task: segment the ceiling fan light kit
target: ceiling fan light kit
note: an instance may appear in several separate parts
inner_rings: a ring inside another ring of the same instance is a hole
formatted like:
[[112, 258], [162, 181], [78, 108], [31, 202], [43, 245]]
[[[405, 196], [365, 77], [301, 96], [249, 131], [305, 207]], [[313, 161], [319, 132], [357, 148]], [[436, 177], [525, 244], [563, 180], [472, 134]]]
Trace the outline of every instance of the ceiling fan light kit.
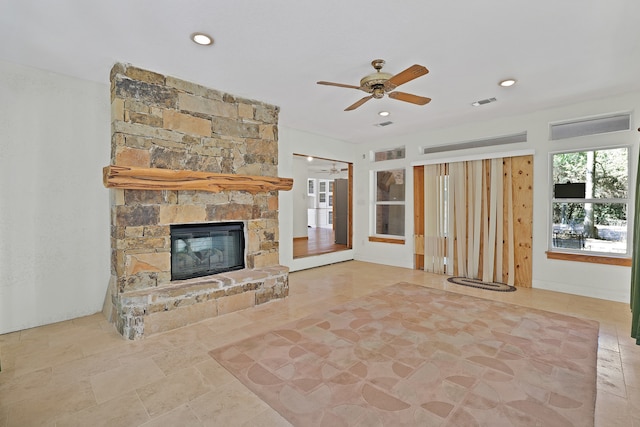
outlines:
[[403, 92], [393, 91], [399, 86], [421, 76], [425, 75], [429, 72], [426, 67], [416, 64], [395, 75], [380, 71], [386, 62], [381, 59], [375, 59], [371, 63], [376, 72], [363, 77], [360, 81], [360, 86], [351, 85], [322, 81], [318, 81], [317, 84], [341, 87], [362, 90], [370, 95], [363, 98], [346, 108], [345, 111], [350, 111], [359, 107], [372, 98], [379, 99], [383, 98], [386, 93], [389, 98], [418, 105], [425, 105], [432, 100], [429, 98]]
[[348, 168], [343, 168], [339, 169], [336, 167], [336, 163], [333, 163], [331, 168], [326, 170], [322, 170], [321, 172], [329, 173], [329, 175], [340, 175], [342, 171], [343, 172], [348, 171]]

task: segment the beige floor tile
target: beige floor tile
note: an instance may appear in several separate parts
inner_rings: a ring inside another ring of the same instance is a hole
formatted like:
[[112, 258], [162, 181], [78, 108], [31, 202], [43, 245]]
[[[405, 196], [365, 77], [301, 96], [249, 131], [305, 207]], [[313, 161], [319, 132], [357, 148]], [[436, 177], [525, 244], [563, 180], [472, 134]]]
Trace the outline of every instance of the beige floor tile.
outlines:
[[0, 345], [4, 346], [11, 343], [15, 343], [19, 342], [21, 332], [19, 331], [15, 331], [17, 332], [13, 332], [0, 335]]
[[195, 366], [200, 372], [202, 374], [209, 385], [214, 388], [219, 388], [236, 380], [237, 379], [216, 361], [212, 357], [208, 360], [200, 363]]
[[[640, 385], [640, 365], [636, 364], [627, 364], [623, 362], [622, 365], [622, 370], [624, 373], [625, 379], [628, 386], [635, 386]], [[640, 346], [639, 349], [640, 351]]]
[[195, 324], [159, 334], [154, 336], [151, 336], [150, 339], [156, 339], [172, 345], [174, 347], [179, 347], [193, 343], [195, 343], [207, 338], [211, 333], [211, 329], [201, 322]]
[[108, 401], [62, 417], [56, 422], [56, 427], [83, 427], [87, 426], [96, 427], [138, 426], [150, 419], [144, 407], [135, 392], [129, 392], [122, 396]]
[[0, 427], [6, 427], [8, 424], [8, 407], [2, 407], [2, 405], [0, 405]]
[[106, 320], [102, 312], [101, 312], [90, 315], [77, 318], [71, 320], [72, 324], [75, 326], [83, 327], [97, 330], [101, 330]]
[[66, 320], [68, 321], [63, 321], [21, 331], [20, 335], [22, 340], [35, 340], [43, 338], [48, 338], [53, 335], [60, 333], [65, 334], [69, 333], [70, 331], [74, 329], [73, 320]]
[[17, 377], [10, 377], [0, 374], [0, 407], [16, 403], [26, 399], [35, 394], [42, 391], [43, 385], [49, 383], [53, 376], [51, 367], [31, 372], [27, 374]]
[[200, 339], [200, 343], [206, 348], [210, 350], [211, 349], [230, 343], [249, 337], [252, 333], [250, 328], [245, 327], [238, 329], [231, 329], [227, 331], [214, 331], [209, 335], [201, 340]]
[[67, 344], [58, 346], [50, 346], [46, 349], [27, 354], [20, 355], [15, 362], [15, 373], [19, 376], [35, 370], [39, 370], [44, 368], [57, 366], [70, 361], [80, 360], [84, 355], [80, 347], [76, 344]]
[[149, 416], [153, 418], [171, 411], [183, 404], [191, 401], [204, 394], [213, 390], [213, 388], [200, 371], [194, 367], [190, 367], [174, 373], [157, 381], [137, 389], [137, 393], [144, 406], [147, 410]]
[[98, 403], [103, 403], [116, 397], [161, 379], [165, 377], [164, 373], [155, 363], [152, 359], [145, 359], [131, 363], [91, 376], [90, 379], [92, 388]]
[[177, 408], [150, 421], [141, 425], [144, 427], [167, 427], [171, 426], [190, 427], [201, 427], [204, 425], [197, 417], [191, 409], [188, 404], [183, 404]]
[[127, 346], [120, 349], [115, 355], [120, 363], [125, 364], [153, 357], [171, 350], [175, 348], [175, 345], [163, 340], [158, 336], [138, 341], [128, 341]]
[[127, 351], [122, 349], [125, 349], [131, 342], [127, 340], [117, 333], [115, 329], [107, 333], [97, 333], [87, 330], [90, 334], [89, 336], [78, 342], [84, 354], [89, 355], [106, 352], [114, 352]]
[[241, 425], [251, 419], [271, 408], [237, 380], [223, 386], [200, 397], [189, 404], [193, 411], [205, 426], [224, 426]]
[[619, 352], [605, 349], [598, 349], [597, 381], [598, 391], [604, 391], [626, 399], [626, 390], [623, 371]]
[[618, 352], [620, 351], [617, 334], [605, 333], [604, 330], [604, 326], [601, 324], [598, 344], [600, 348], [614, 351]]
[[152, 357], [152, 359], [161, 370], [167, 375], [183, 370], [185, 368], [194, 366], [210, 358], [205, 347], [196, 341], [170, 350]]
[[63, 376], [71, 380], [79, 380], [85, 378], [122, 366], [117, 358], [117, 353], [110, 351], [106, 352], [89, 355], [80, 359], [70, 361], [51, 367], [53, 375]]
[[608, 427], [631, 427], [632, 425], [627, 405], [628, 405], [627, 399], [602, 391], [598, 390], [596, 401], [595, 418], [595, 426]]
[[56, 388], [54, 391], [40, 392], [9, 407], [7, 426], [11, 427], [36, 426], [43, 425], [54, 425], [56, 420], [61, 417], [87, 408], [96, 405], [96, 401], [92, 392], [89, 381], [81, 381], [83, 382], [66, 384]]
[[620, 345], [620, 352], [622, 363], [631, 366], [635, 366], [640, 368], [640, 346], [636, 345], [634, 340], [629, 340], [634, 342], [632, 345], [628, 345], [629, 341], [621, 341], [625, 344]]
[[[205, 320], [200, 323], [210, 328], [213, 332], [218, 332], [226, 330], [230, 328], [238, 328], [252, 324], [249, 319], [238, 312], [235, 312]], [[256, 306], [254, 310], [247, 310], [252, 311], [261, 312], [264, 305]]]
[[282, 417], [279, 413], [272, 409], [269, 409], [258, 415], [242, 424], [242, 427], [290, 427], [293, 425]]

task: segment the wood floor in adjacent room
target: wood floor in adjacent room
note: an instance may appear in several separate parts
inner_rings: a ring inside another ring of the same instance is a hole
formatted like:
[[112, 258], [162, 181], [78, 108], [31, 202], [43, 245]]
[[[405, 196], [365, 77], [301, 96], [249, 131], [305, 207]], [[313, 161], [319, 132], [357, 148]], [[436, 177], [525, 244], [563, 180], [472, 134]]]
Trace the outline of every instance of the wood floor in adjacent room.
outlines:
[[509, 293], [490, 292], [447, 283], [444, 277], [413, 270], [352, 261], [293, 273], [290, 277], [290, 296], [283, 301], [271, 302], [255, 308], [229, 314], [136, 342], [125, 341], [100, 314], [7, 334], [0, 336], [0, 427], [17, 426], [251, 426], [289, 426], [288, 422], [244, 386], [208, 355], [209, 350], [276, 327], [401, 281], [597, 320], [600, 324], [596, 412], [596, 425], [604, 427], [625, 426], [640, 426], [640, 347], [629, 337], [630, 315], [628, 304], [618, 303], [535, 289], [522, 289]]
[[340, 251], [348, 249], [348, 246], [344, 244], [336, 244], [334, 230], [327, 228], [318, 227], [314, 228], [308, 228], [308, 236], [306, 239], [302, 238], [295, 238], [293, 244], [293, 255], [294, 259]]

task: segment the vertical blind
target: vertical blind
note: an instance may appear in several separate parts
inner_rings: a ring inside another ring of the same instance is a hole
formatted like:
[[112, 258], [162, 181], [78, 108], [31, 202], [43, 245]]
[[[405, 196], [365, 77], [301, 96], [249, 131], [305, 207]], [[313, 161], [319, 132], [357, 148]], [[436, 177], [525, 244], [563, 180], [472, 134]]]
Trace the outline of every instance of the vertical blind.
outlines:
[[442, 274], [455, 275], [482, 280], [488, 282], [505, 282], [513, 286], [515, 278], [514, 244], [511, 167], [511, 162], [503, 162], [502, 158], [486, 160], [476, 160], [442, 164], [426, 165], [424, 174], [425, 202], [425, 271]]

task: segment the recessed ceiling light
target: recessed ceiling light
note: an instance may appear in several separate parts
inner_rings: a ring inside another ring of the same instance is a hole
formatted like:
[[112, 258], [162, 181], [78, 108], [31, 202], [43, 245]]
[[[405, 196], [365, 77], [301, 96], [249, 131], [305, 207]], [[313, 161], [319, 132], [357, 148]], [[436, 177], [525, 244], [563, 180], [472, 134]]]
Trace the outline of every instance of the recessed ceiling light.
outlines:
[[390, 115], [391, 114], [387, 111], [380, 111], [378, 114], [381, 116], [385, 117]]
[[191, 36], [192, 41], [200, 45], [210, 45], [213, 43], [213, 39], [209, 35], [202, 33], [196, 32], [198, 33], [193, 33]]
[[509, 87], [515, 84], [516, 82], [516, 80], [511, 78], [510, 79], [506, 79], [499, 82], [499, 85], [503, 87]]
[[308, 156], [307, 159], [308, 162], [312, 162], [314, 158], [312, 156]]

